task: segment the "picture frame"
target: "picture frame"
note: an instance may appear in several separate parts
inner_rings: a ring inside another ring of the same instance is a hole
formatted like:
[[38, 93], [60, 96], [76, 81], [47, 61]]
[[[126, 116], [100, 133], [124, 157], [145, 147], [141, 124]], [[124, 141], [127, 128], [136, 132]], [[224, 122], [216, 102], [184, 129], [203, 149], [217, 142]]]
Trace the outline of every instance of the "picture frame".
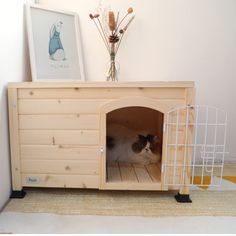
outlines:
[[26, 6], [26, 14], [28, 38], [32, 81], [85, 81], [82, 47], [81, 44], [81, 38], [79, 26], [79, 18], [77, 13], [61, 10], [54, 9], [35, 4], [28, 3]]

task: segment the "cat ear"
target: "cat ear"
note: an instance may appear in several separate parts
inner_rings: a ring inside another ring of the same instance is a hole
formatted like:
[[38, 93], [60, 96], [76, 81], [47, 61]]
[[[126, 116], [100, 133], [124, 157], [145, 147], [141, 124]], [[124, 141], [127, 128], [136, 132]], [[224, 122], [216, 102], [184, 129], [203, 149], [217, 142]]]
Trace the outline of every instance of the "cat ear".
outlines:
[[143, 135], [139, 134], [138, 136], [139, 140], [144, 141], [146, 140], [146, 137]]
[[155, 136], [148, 134], [147, 137], [146, 137], [149, 142], [159, 143], [160, 140], [159, 140], [158, 136]]
[[159, 140], [158, 136], [155, 136], [154, 135], [153, 140], [155, 143], [159, 143], [160, 140]]

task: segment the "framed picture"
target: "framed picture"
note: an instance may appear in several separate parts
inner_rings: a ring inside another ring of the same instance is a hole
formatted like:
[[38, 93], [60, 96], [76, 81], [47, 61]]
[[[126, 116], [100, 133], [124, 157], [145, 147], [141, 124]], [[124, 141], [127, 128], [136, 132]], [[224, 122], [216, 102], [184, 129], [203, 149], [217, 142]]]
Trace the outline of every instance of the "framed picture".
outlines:
[[26, 4], [27, 24], [30, 58], [32, 78], [33, 81], [85, 81], [82, 53], [81, 40], [80, 36], [78, 15], [75, 13], [52, 9], [33, 4]]

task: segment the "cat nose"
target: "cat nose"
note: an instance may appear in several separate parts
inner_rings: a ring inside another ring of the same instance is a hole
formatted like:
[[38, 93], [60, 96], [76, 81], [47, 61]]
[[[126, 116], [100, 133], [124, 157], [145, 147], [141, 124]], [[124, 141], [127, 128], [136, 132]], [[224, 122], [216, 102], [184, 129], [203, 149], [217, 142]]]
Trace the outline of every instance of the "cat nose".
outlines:
[[148, 148], [145, 148], [146, 151], [148, 151]]

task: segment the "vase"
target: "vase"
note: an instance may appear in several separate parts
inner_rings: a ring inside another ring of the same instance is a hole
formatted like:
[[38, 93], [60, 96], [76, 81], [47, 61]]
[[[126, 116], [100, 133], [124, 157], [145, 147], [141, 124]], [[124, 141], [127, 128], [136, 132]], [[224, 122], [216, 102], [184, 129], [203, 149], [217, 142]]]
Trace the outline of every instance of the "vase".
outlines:
[[110, 60], [108, 63], [107, 76], [107, 81], [118, 81], [118, 75], [120, 67], [118, 62], [116, 61], [116, 57], [115, 48], [113, 47], [111, 47]]

